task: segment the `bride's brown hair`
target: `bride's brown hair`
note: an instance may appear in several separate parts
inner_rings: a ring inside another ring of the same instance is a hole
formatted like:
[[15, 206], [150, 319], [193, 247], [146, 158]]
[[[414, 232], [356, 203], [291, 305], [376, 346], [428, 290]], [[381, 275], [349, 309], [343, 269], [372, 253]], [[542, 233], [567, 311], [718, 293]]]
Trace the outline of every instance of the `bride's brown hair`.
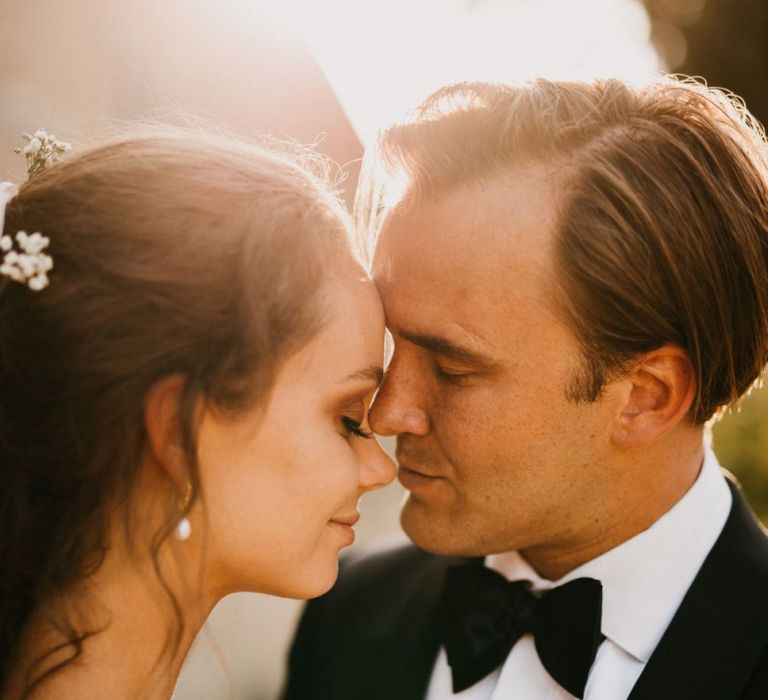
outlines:
[[[323, 321], [323, 267], [345, 240], [345, 214], [320, 168], [275, 147], [165, 130], [153, 134], [124, 138], [65, 159], [28, 181], [8, 204], [4, 232], [39, 231], [50, 239], [49, 251], [54, 261], [49, 287], [38, 293], [3, 276], [0, 282], [0, 694], [18, 658], [20, 636], [35, 610], [97, 569], [106, 553], [109, 520], [116, 507], [130, 503], [146, 441], [143, 404], [148, 390], [163, 377], [183, 375], [184, 383], [178, 410], [193, 502], [200, 497], [196, 450], [195, 406], [200, 401], [235, 414], [264, 399], [282, 362], [317, 332]], [[80, 655], [86, 638], [96, 632], [64, 617], [52, 621], [62, 632], [63, 643], [46, 655], [68, 653], [63, 663], [41, 660], [27, 690]], [[157, 552], [180, 518], [174, 507], [154, 536], [152, 554], [158, 578]], [[166, 587], [178, 624], [171, 647], [179, 643], [182, 619], [177, 603]], [[176, 486], [168, 479], [168, 503], [176, 503]]]

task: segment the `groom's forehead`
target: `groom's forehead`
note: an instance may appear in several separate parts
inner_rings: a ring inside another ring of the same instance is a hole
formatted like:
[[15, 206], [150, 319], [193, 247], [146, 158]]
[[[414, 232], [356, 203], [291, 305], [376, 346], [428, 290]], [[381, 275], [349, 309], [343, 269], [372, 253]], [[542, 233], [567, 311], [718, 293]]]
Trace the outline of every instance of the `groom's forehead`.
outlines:
[[409, 193], [386, 213], [378, 237], [375, 254], [377, 259], [387, 256], [412, 257], [417, 252], [433, 257], [456, 251], [463, 255], [470, 254], [471, 259], [487, 259], [489, 253], [515, 250], [519, 257], [519, 247], [546, 249], [557, 222], [560, 196], [557, 185], [561, 179], [545, 164], [532, 163], [500, 172], [427, 194]]
[[483, 307], [495, 306], [498, 312], [523, 300], [519, 297], [542, 293], [550, 286], [552, 265], [553, 203], [546, 184], [525, 170], [516, 176], [500, 178], [393, 209], [384, 220], [374, 254], [373, 277], [387, 307], [400, 302], [414, 304], [439, 301], [441, 306], [462, 305], [469, 299], [482, 299]]

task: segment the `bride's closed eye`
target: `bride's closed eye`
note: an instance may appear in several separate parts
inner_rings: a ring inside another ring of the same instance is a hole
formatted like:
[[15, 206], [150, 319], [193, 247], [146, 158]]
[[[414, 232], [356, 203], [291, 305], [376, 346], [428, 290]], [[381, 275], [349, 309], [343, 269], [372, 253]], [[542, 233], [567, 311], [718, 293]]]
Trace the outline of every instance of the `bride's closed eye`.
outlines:
[[373, 436], [373, 432], [368, 432], [362, 429], [361, 422], [349, 416], [341, 416], [341, 422], [347, 434], [351, 436], [356, 436], [365, 439], [369, 439]]
[[346, 390], [334, 400], [330, 407], [333, 415], [340, 426], [342, 435], [348, 438], [355, 438], [369, 439], [373, 437], [373, 433], [366, 430], [362, 427], [365, 423], [368, 410], [373, 400], [374, 395], [383, 377], [383, 370], [378, 366], [372, 365], [349, 375], [344, 381], [348, 383]]

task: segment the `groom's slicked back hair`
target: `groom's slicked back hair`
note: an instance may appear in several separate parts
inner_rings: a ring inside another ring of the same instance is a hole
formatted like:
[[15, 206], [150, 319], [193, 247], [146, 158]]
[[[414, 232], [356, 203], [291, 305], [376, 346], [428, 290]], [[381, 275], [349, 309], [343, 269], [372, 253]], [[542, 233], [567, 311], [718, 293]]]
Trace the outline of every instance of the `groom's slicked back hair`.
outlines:
[[759, 376], [768, 359], [768, 158], [764, 132], [737, 98], [694, 82], [665, 78], [637, 90], [617, 80], [576, 83], [537, 80], [519, 87], [481, 83], [459, 84], [443, 88], [427, 99], [410, 118], [384, 131], [364, 162], [356, 209], [357, 222], [371, 245], [395, 200], [403, 207], [454, 188], [535, 164], [552, 165], [552, 188], [557, 198], [558, 221], [555, 229], [552, 277], [556, 311], [580, 339], [585, 364], [566, 391], [574, 401], [596, 401], [607, 381], [622, 374], [637, 355], [670, 342], [686, 349], [696, 373], [696, 394], [689, 418], [699, 424], [742, 395]]

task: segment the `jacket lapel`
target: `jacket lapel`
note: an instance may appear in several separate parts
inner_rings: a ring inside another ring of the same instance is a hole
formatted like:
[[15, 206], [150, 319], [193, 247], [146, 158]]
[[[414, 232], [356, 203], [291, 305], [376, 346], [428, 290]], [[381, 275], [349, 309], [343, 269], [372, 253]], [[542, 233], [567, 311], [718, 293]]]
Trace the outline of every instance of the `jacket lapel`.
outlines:
[[382, 693], [381, 698], [404, 700], [423, 700], [428, 688], [440, 644], [440, 632], [439, 607], [446, 570], [451, 565], [472, 563], [482, 566], [483, 559], [466, 559], [434, 557], [415, 577], [407, 582], [407, 589], [402, 591], [403, 609], [396, 619], [399, 627], [393, 638], [399, 641], [391, 658], [391, 665], [385, 681], [386, 691]]
[[306, 668], [307, 662], [298, 658], [305, 648], [310, 648], [317, 657], [312, 674], [313, 686], [310, 690], [297, 689], [285, 698], [330, 700], [422, 700], [426, 692], [439, 648], [439, 604], [446, 569], [453, 564], [467, 563], [467, 559], [434, 556], [410, 545], [377, 557], [367, 557], [359, 568], [351, 555], [344, 558], [338, 584], [329, 594], [309, 605], [302, 624], [308, 632], [299, 635], [302, 641], [293, 651], [299, 665]]
[[754, 517], [738, 488], [729, 481], [733, 497], [731, 512], [722, 532], [701, 568], [668, 628], [627, 700], [677, 700], [740, 697], [768, 643], [768, 537]]

